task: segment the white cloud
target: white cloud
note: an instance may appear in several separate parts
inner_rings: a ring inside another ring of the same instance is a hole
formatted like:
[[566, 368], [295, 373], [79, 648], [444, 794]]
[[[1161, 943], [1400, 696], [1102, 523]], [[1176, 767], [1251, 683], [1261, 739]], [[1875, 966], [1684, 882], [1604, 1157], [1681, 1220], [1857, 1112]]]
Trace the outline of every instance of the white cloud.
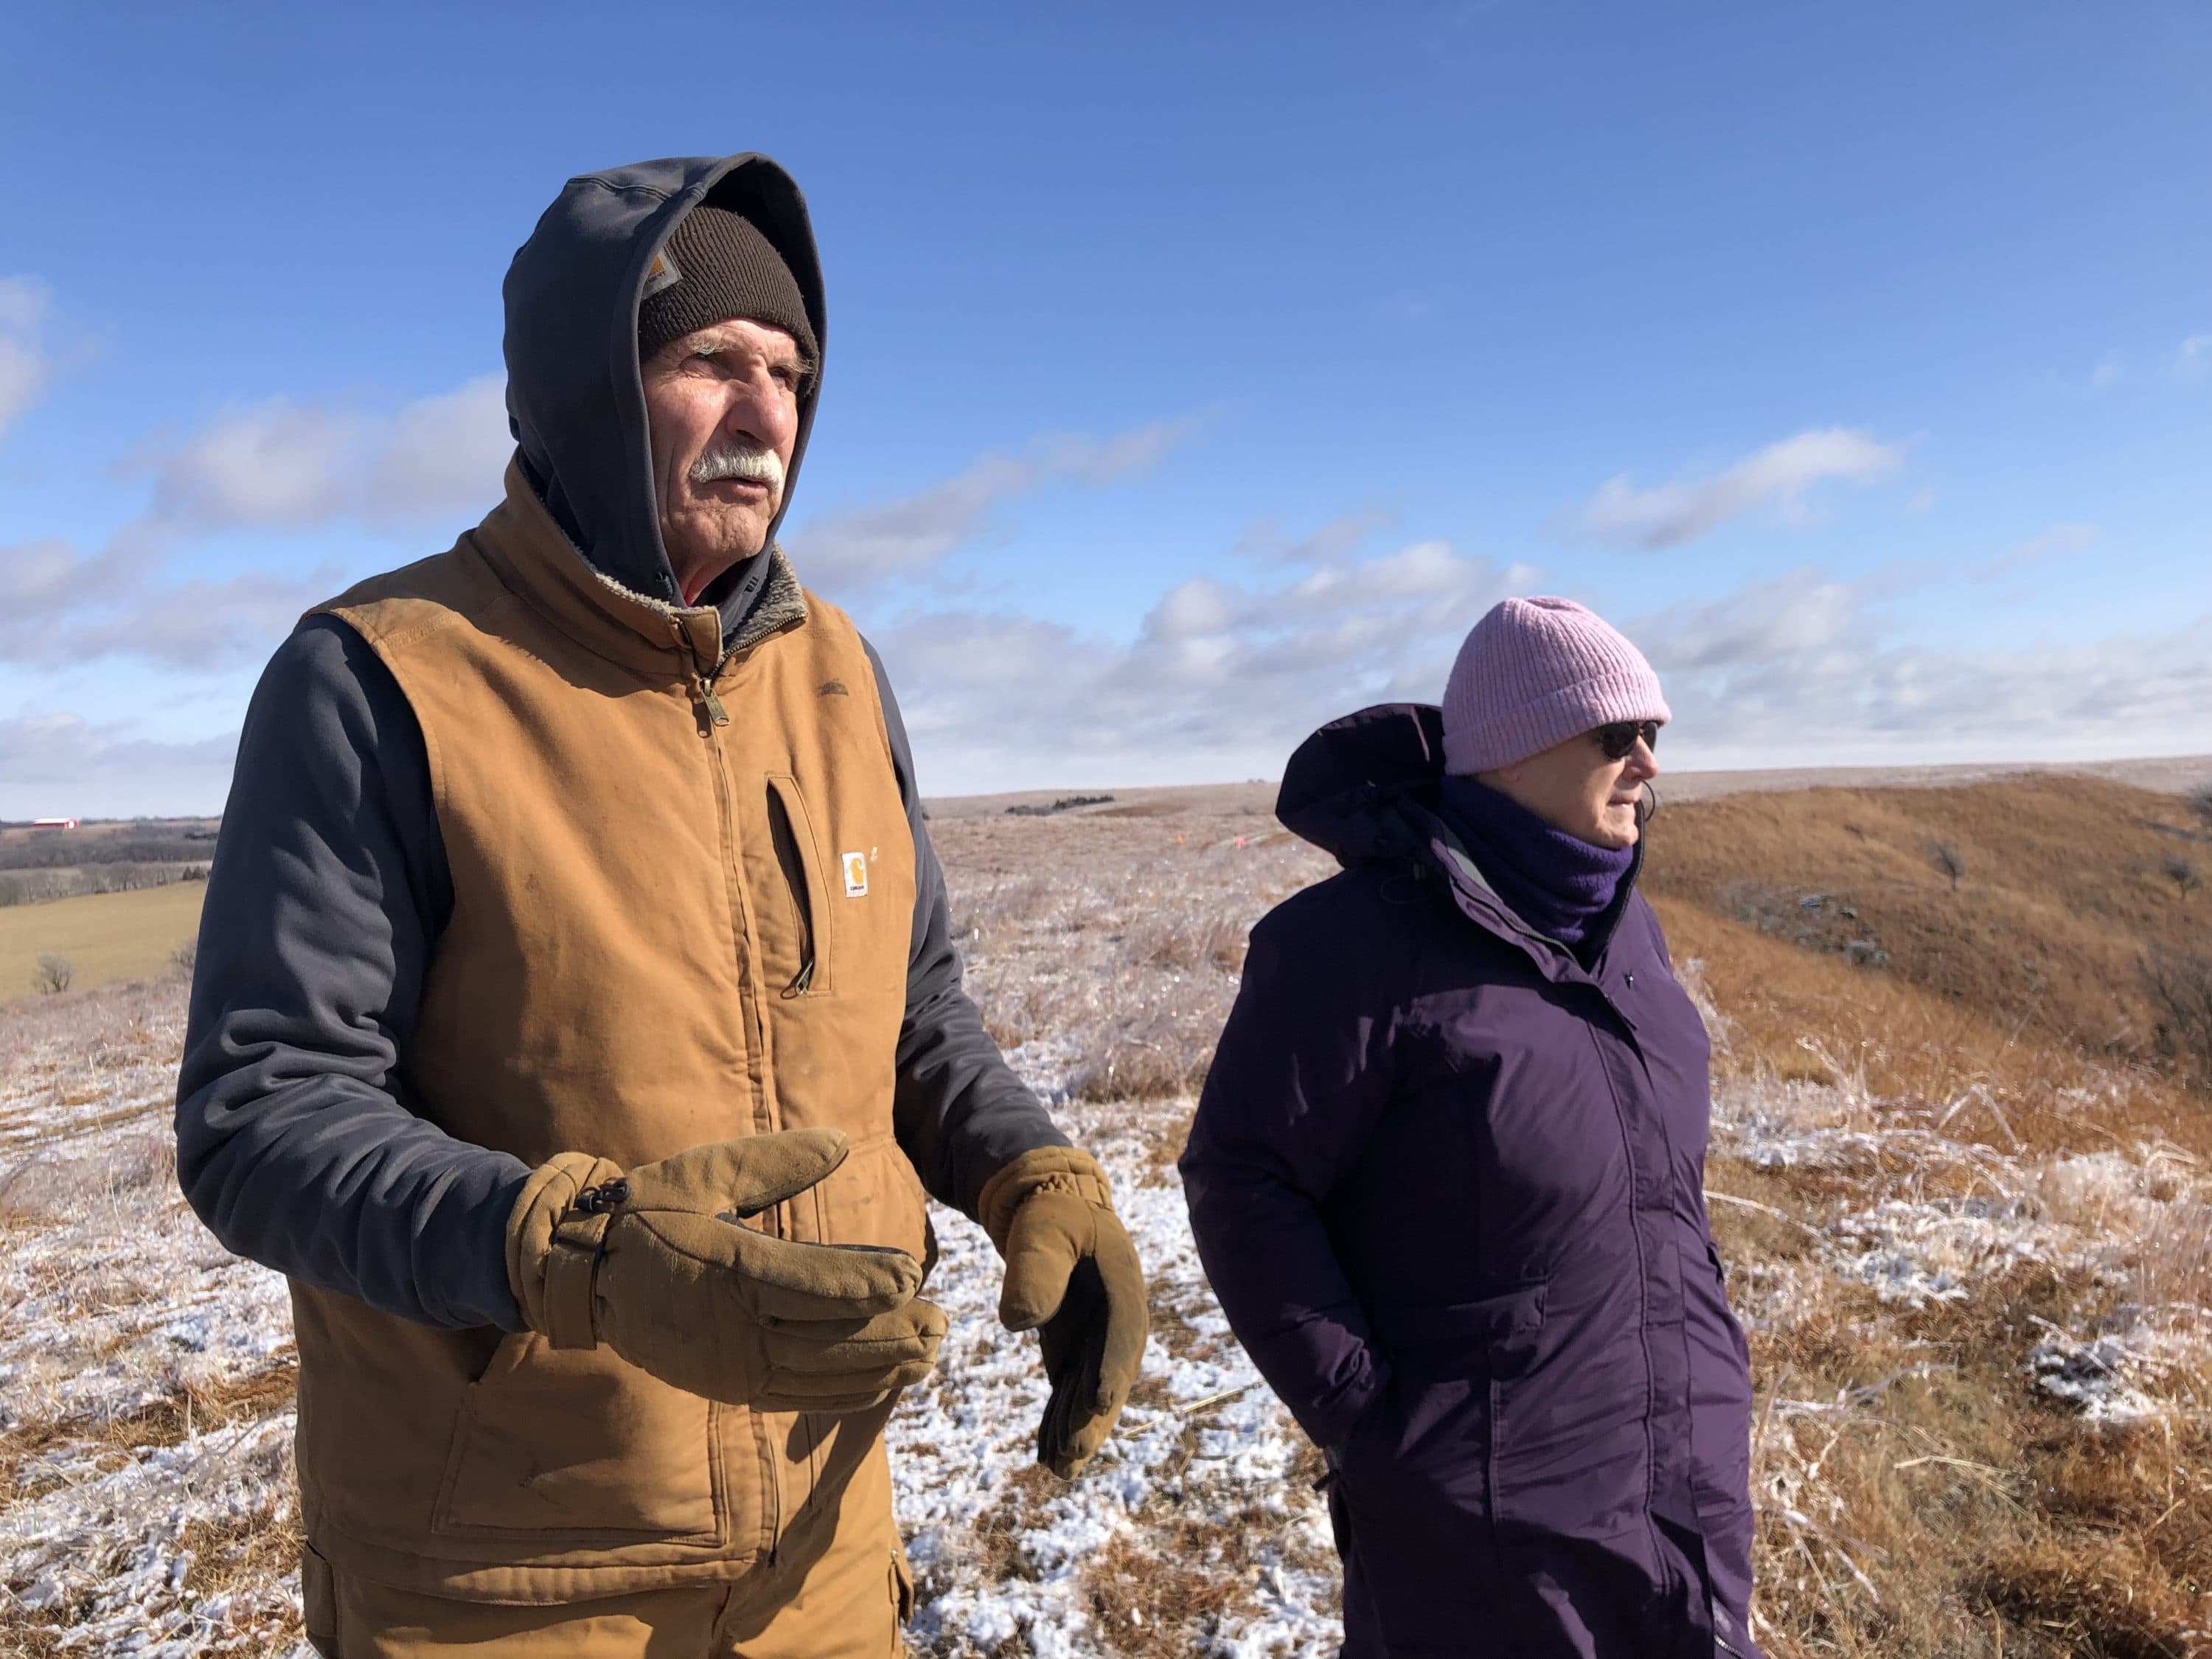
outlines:
[[28, 713], [0, 720], [0, 817], [62, 815], [85, 817], [210, 813], [221, 808], [236, 750], [236, 734], [173, 744], [134, 738], [121, 726], [93, 723], [73, 713]]
[[2195, 379], [2212, 374], [2212, 331], [2193, 335], [2185, 339], [2177, 351], [2174, 361], [2174, 371], [2184, 378]]
[[381, 526], [482, 512], [495, 502], [513, 442], [507, 428], [502, 377], [489, 374], [379, 415], [340, 404], [301, 403], [279, 398], [228, 411], [182, 443], [155, 457], [155, 514], [167, 520], [199, 526], [301, 527], [345, 518]]
[[1812, 568], [1802, 568], [1712, 601], [1675, 605], [1640, 620], [1632, 636], [1660, 672], [1726, 668], [1819, 653], [1865, 630], [1859, 595], [1850, 585], [1829, 580]]
[[0, 661], [46, 668], [98, 656], [135, 658], [173, 668], [211, 669], [266, 654], [307, 607], [336, 591], [342, 575], [331, 565], [287, 572], [250, 571], [227, 577], [161, 580], [167, 537], [157, 526], [132, 526], [98, 554], [83, 556], [68, 544], [52, 538], [0, 549]]
[[1016, 496], [1060, 482], [1099, 488], [1147, 471], [1199, 428], [1197, 420], [1157, 422], [1104, 438], [1056, 434], [1035, 439], [1018, 456], [986, 455], [951, 478], [896, 501], [806, 520], [783, 538], [811, 585], [843, 593], [890, 580], [920, 576], [983, 531], [994, 509]]
[[372, 520], [407, 519], [456, 513], [481, 515], [501, 499], [504, 471], [514, 448], [507, 412], [503, 375], [474, 377], [453, 391], [421, 398], [399, 409], [373, 447], [363, 515]]
[[[2200, 644], [2212, 616], [2071, 644], [2027, 643], [2013, 649], [1972, 649], [1898, 640], [1880, 606], [1909, 589], [1892, 574], [1846, 584], [1803, 568], [1708, 602], [1668, 607], [1626, 622], [1625, 629], [1660, 669], [1676, 716], [1668, 749], [1681, 764], [1786, 766], [1927, 761], [2071, 759], [2203, 750], [2207, 742], [2203, 710], [2212, 705], [2212, 663]], [[2004, 559], [1957, 572], [1962, 580], [1990, 580], [2011, 568]]]
[[155, 509], [166, 518], [203, 525], [307, 526], [338, 514], [346, 483], [346, 459], [361, 447], [360, 422], [342, 413], [279, 398], [228, 412], [160, 460]]
[[43, 327], [51, 307], [51, 292], [46, 284], [32, 276], [0, 276], [0, 436], [38, 400], [48, 379], [48, 365], [43, 346]]
[[1158, 597], [1133, 639], [1112, 641], [1031, 616], [923, 611], [875, 632], [915, 742], [925, 787], [941, 793], [1034, 784], [1194, 781], [1273, 774], [1294, 744], [1324, 720], [1371, 702], [1435, 699], [1464, 631], [1497, 599], [1534, 586], [1534, 570], [1460, 555], [1442, 541], [1424, 541], [1363, 559], [1331, 537], [1318, 537], [1284, 560], [1276, 575], [1249, 585], [1203, 575], [1176, 583]]
[[1696, 539], [1730, 520], [1762, 507], [1773, 506], [1787, 518], [1802, 514], [1805, 494], [1815, 484], [1832, 478], [1864, 483], [1887, 475], [1901, 464], [1904, 450], [1855, 428], [1832, 428], [1802, 432], [1766, 447], [1719, 472], [1686, 482], [1639, 489], [1626, 473], [1607, 480], [1570, 521], [1570, 528], [1593, 540], [1655, 549], [1674, 546]]
[[43, 667], [92, 655], [134, 657], [179, 669], [209, 670], [265, 654], [306, 608], [341, 586], [343, 573], [330, 564], [164, 579], [173, 551], [189, 537], [217, 527], [305, 528], [346, 518], [373, 527], [411, 526], [443, 515], [477, 516], [497, 498], [510, 445], [500, 377], [487, 375], [382, 415], [280, 398], [224, 415], [185, 441], [142, 461], [156, 473], [153, 507], [92, 555], [51, 538], [0, 548], [0, 660]]
[[[1278, 775], [1291, 749], [1322, 722], [1376, 701], [1435, 702], [1463, 633], [1497, 599], [1544, 587], [1539, 571], [1461, 554], [1442, 541], [1418, 541], [1365, 556], [1331, 532], [1281, 555], [1270, 532], [1246, 548], [1269, 555], [1249, 580], [1208, 573], [1176, 582], [1158, 595], [1132, 638], [1113, 639], [1031, 615], [921, 611], [872, 631], [898, 690], [927, 791], [948, 794], [1027, 787], [1101, 787]], [[2212, 662], [2200, 648], [2212, 617], [2082, 643], [1970, 651], [1901, 638], [1902, 605], [1925, 607], [1933, 593], [1987, 591], [2047, 558], [2077, 553], [2097, 540], [2092, 526], [2063, 525], [1994, 557], [1889, 567], [1850, 580], [1808, 566], [1619, 621], [1660, 669], [1677, 718], [1666, 750], [1674, 764], [1792, 766], [1887, 762], [2082, 758], [2204, 749], [2203, 708], [2212, 706]]]

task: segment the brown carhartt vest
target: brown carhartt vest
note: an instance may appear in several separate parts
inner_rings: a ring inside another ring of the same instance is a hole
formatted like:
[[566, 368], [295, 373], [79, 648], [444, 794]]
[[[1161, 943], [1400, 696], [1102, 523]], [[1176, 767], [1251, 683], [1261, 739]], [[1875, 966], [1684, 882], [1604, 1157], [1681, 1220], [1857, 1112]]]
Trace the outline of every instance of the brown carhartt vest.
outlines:
[[[923, 1191], [893, 1135], [894, 1052], [903, 1014], [915, 893], [914, 850], [871, 664], [848, 617], [789, 585], [783, 626], [722, 664], [717, 612], [661, 607], [598, 578], [511, 467], [506, 501], [447, 553], [368, 581], [323, 608], [356, 628], [392, 672], [422, 726], [454, 898], [394, 1084], [403, 1102], [457, 1137], [537, 1163], [571, 1150], [635, 1164], [723, 1138], [814, 1125], [844, 1130], [852, 1155], [828, 1180], [756, 1223], [793, 1239], [927, 1249]], [[297, 1460], [308, 1538], [341, 1572], [453, 1597], [550, 1603], [689, 1581], [735, 1578], [783, 1554], [821, 1547], [843, 1483], [878, 1436], [889, 1407], [847, 1418], [754, 1413], [676, 1391], [605, 1350], [552, 1352], [537, 1335], [434, 1329], [295, 1282], [301, 1372]]]

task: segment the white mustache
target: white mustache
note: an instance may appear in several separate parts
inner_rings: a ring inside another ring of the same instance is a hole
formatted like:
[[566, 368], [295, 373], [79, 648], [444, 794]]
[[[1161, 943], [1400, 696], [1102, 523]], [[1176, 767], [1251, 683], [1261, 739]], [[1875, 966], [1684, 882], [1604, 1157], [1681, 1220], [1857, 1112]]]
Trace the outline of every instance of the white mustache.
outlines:
[[763, 483], [780, 491], [784, 483], [784, 466], [774, 451], [737, 441], [727, 441], [709, 447], [692, 465], [688, 477], [696, 483], [705, 483], [728, 478], [745, 479]]

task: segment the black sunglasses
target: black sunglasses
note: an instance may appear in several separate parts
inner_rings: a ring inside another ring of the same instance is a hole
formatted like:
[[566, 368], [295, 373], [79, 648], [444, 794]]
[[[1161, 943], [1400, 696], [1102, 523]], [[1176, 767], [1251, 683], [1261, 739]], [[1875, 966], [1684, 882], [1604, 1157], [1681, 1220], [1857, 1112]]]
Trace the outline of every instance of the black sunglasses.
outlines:
[[1662, 723], [1656, 720], [1613, 722], [1593, 729], [1592, 733], [1607, 760], [1617, 762], [1626, 759], [1634, 749], [1640, 738], [1648, 750], [1656, 750]]

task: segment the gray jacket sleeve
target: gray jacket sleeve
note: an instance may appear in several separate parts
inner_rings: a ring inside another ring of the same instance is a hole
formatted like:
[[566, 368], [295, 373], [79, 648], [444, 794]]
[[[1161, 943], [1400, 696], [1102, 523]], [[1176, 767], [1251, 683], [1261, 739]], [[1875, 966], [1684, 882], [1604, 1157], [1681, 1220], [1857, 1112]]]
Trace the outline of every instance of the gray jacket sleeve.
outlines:
[[429, 950], [451, 910], [451, 891], [419, 725], [390, 672], [350, 628], [331, 617], [307, 621], [274, 655], [251, 702], [208, 886], [197, 955], [176, 1120], [179, 1181], [189, 1202], [227, 1248], [297, 1279], [435, 1326], [523, 1326], [505, 1273], [505, 1223], [528, 1172], [519, 1158], [453, 1139], [409, 1109], [397, 1093], [396, 1065], [414, 1030]]
[[1034, 1094], [1015, 1077], [963, 988], [961, 958], [953, 945], [945, 882], [927, 834], [908, 735], [881, 660], [868, 645], [915, 847], [916, 894], [905, 1012], [896, 1053], [895, 1121], [899, 1141], [932, 1196], [973, 1218], [984, 1185], [1005, 1165], [1035, 1147], [1070, 1145]]

